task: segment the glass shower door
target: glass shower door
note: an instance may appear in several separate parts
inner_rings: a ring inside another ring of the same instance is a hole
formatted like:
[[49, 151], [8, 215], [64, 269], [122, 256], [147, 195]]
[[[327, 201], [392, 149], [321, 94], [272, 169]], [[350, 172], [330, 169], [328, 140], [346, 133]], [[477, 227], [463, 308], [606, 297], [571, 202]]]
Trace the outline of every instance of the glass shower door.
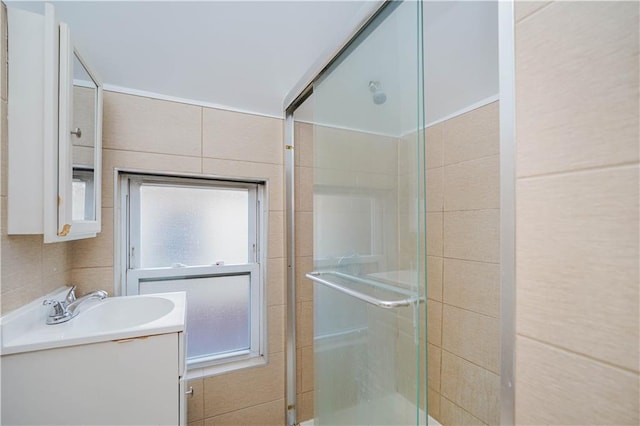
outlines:
[[426, 343], [426, 254], [425, 241], [426, 215], [422, 64], [422, 6], [420, 2], [390, 2], [314, 85], [313, 125], [313, 176], [314, 272], [307, 275], [314, 283], [315, 423], [321, 425], [414, 425], [427, 423]]

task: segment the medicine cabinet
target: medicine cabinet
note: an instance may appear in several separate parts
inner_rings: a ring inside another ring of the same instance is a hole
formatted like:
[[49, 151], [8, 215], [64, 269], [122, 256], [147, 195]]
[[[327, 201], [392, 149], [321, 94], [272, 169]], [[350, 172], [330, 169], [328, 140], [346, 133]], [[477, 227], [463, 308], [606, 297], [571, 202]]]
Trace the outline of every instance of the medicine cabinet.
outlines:
[[102, 83], [74, 45], [69, 25], [57, 20], [53, 6], [45, 3], [45, 16], [13, 8], [8, 8], [8, 69], [9, 85], [8, 118], [9, 147], [8, 158], [8, 234], [44, 234], [44, 243], [94, 237], [101, 231], [101, 162], [102, 140]]

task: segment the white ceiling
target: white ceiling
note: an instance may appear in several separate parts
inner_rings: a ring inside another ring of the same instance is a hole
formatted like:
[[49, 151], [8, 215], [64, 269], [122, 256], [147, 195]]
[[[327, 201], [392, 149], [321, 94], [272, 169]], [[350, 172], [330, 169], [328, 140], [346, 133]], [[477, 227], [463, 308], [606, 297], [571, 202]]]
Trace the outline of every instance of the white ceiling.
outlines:
[[[78, 50], [95, 70], [107, 88], [121, 88], [179, 98], [231, 109], [281, 117], [284, 97], [319, 57], [338, 46], [347, 33], [375, 7], [376, 2], [350, 1], [128, 1], [54, 1], [57, 16], [70, 26]], [[6, 1], [8, 7], [18, 7], [42, 13], [43, 7], [41, 1]]]

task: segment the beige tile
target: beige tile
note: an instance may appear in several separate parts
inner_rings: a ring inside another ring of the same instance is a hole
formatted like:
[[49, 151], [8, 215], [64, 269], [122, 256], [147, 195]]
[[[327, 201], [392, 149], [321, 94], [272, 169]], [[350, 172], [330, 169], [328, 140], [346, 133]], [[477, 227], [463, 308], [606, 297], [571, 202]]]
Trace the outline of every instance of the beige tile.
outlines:
[[286, 423], [285, 414], [285, 399], [281, 399], [273, 401], [209, 418], [205, 419], [204, 426], [281, 426]]
[[96, 290], [106, 290], [110, 295], [114, 295], [114, 284], [113, 267], [99, 267], [97, 268], [86, 268], [72, 269], [71, 276], [72, 283], [78, 286], [77, 294], [80, 295]]
[[296, 166], [304, 167], [313, 167], [313, 133], [314, 129], [312, 124], [296, 122], [295, 125], [295, 135]]
[[477, 262], [454, 259], [444, 259], [444, 290], [443, 299], [445, 303], [497, 318], [500, 314], [500, 264]]
[[204, 158], [202, 162], [203, 173], [216, 176], [225, 177], [247, 178], [262, 179], [268, 180], [269, 210], [284, 211], [284, 171], [282, 165], [276, 164], [259, 163], [244, 161]]
[[442, 304], [443, 303], [431, 300], [427, 300], [427, 336], [428, 342], [441, 347], [442, 337]]
[[296, 211], [313, 211], [313, 195], [314, 191], [313, 172], [313, 168], [309, 167], [295, 167], [295, 207]]
[[426, 180], [427, 211], [431, 212], [432, 211], [438, 212], [443, 210], [444, 194], [444, 173], [446, 168], [441, 167], [439, 168], [428, 169], [426, 173]]
[[638, 259], [640, 255], [638, 243], [639, 221], [638, 166], [626, 166], [548, 177], [520, 180], [518, 184], [516, 244], [517, 257], [516, 272], [518, 283], [516, 312], [519, 333], [634, 370], [639, 368], [638, 348], [640, 344], [638, 326], [640, 296], [638, 284], [640, 279]]
[[278, 164], [283, 164], [284, 153], [283, 130], [283, 121], [279, 119], [209, 108], [204, 108], [202, 133], [203, 143], [203, 157]]
[[216, 376], [211, 376], [204, 379], [204, 417], [208, 418], [257, 405], [282, 399], [284, 395], [284, 353], [269, 355], [268, 365], [244, 369]]
[[1, 24], [0, 39], [2, 42], [0, 46], [0, 86], [1, 84], [0, 93], [0, 98], [6, 101], [8, 98], [8, 93], [7, 62], [8, 64], [7, 56], [8, 52], [7, 51], [7, 14], [6, 7], [3, 2], [0, 6], [0, 26]]
[[8, 196], [8, 118], [7, 114], [8, 106], [6, 99], [5, 100], [0, 101], [0, 136], [1, 140], [0, 145], [0, 195], [4, 196]]
[[312, 346], [313, 344], [313, 302], [298, 302], [296, 305], [296, 347], [298, 348]]
[[441, 394], [430, 388], [428, 390], [428, 415], [437, 420], [442, 424], [440, 420], [441, 406], [440, 398], [441, 400]]
[[452, 402], [445, 398], [441, 398], [440, 405], [440, 416], [439, 420], [441, 424], [448, 426], [448, 425], [457, 426], [457, 425], [464, 426], [480, 426], [486, 424]]
[[494, 102], [446, 121], [442, 123], [443, 127], [444, 165], [495, 155], [499, 153], [499, 102]]
[[436, 124], [436, 125], [428, 127], [425, 132], [426, 150], [425, 148], [426, 158], [426, 165], [427, 169], [442, 167], [444, 163], [443, 129], [445, 125], [441, 124]]
[[192, 422], [188, 422], [187, 425], [190, 426], [204, 426], [204, 420], [199, 420]]
[[514, 4], [514, 19], [516, 23], [527, 17], [531, 15], [542, 8], [552, 3], [553, 2], [548, 1], [534, 0], [536, 1], [522, 0], [516, 0]]
[[[41, 285], [43, 281], [42, 275], [43, 263], [43, 239], [42, 235], [2, 235], [1, 240], [2, 266], [0, 272], [3, 292], [36, 285]], [[44, 290], [42, 294], [47, 293]]]
[[314, 392], [305, 392], [298, 398], [298, 402], [297, 421], [301, 422], [315, 418], [314, 417]]
[[442, 348], [499, 375], [500, 369], [500, 325], [498, 319], [444, 304], [443, 310]]
[[313, 301], [313, 282], [304, 276], [305, 274], [314, 271], [313, 256], [296, 256], [296, 301]]
[[516, 424], [533, 424], [598, 425], [606, 424], [615, 425], [636, 425], [640, 423], [638, 404], [640, 399], [638, 375], [531, 340], [525, 337], [518, 336], [516, 340], [516, 384], [517, 394], [515, 411], [516, 415]]
[[104, 91], [103, 134], [103, 148], [189, 156], [201, 156], [201, 107], [179, 103]]
[[443, 256], [443, 213], [435, 212], [427, 212], [427, 240], [426, 244], [427, 250], [427, 254], [431, 256]]
[[286, 292], [285, 269], [285, 259], [281, 258], [277, 259], [267, 259], [267, 302], [269, 306], [276, 305], [281, 305], [286, 303]]
[[296, 212], [295, 217], [295, 230], [296, 256], [306, 257], [309, 256], [313, 256], [313, 247], [314, 243], [313, 238], [313, 212]]
[[428, 368], [428, 387], [438, 392], [440, 391], [441, 383], [441, 358], [442, 352], [441, 348], [431, 344], [427, 344], [428, 352], [427, 356]]
[[435, 300], [442, 301], [443, 283], [443, 257], [427, 256], [427, 298]]
[[129, 169], [148, 171], [171, 173], [173, 172], [200, 173], [202, 168], [202, 162], [200, 158], [171, 155], [159, 154], [103, 149], [103, 157], [102, 208], [114, 207], [113, 197], [114, 191], [114, 168]]
[[285, 306], [283, 305], [268, 306], [268, 348], [270, 354], [284, 352], [285, 348]]
[[267, 254], [268, 258], [281, 258], [285, 257], [285, 248], [284, 211], [269, 211], [268, 216], [269, 216], [268, 231], [268, 245]]
[[71, 244], [71, 250], [74, 268], [113, 266], [114, 250], [113, 230], [114, 212], [114, 208], [102, 208], [102, 230], [95, 238], [91, 238], [73, 241]]
[[485, 423], [496, 425], [500, 424], [500, 405], [499, 401], [500, 389], [500, 380], [499, 376], [483, 368], [471, 363], [444, 350], [442, 356], [442, 383], [441, 392], [443, 396], [464, 409]]
[[301, 387], [298, 391], [305, 392], [309, 392], [314, 390], [314, 351], [312, 346], [308, 346], [298, 349], [301, 353]]
[[42, 273], [43, 281], [49, 280], [51, 276], [54, 276], [58, 274], [70, 273], [72, 263], [74, 260], [70, 243], [66, 242], [62, 243], [58, 243], [42, 244]]
[[191, 387], [193, 391], [191, 395], [186, 396], [187, 408], [187, 422], [190, 423], [200, 420], [204, 418], [204, 386], [202, 377], [194, 380], [189, 380], [187, 384], [187, 388]]
[[446, 211], [500, 208], [500, 174], [499, 155], [449, 165], [444, 168], [444, 210]]
[[555, 2], [517, 25], [516, 36], [516, 80], [517, 176], [528, 176], [639, 161], [639, 103], [638, 92], [640, 73], [638, 59], [639, 45], [637, 36], [639, 15], [638, 6], [635, 2]]
[[499, 228], [500, 212], [497, 208], [489, 210], [482, 210], [451, 212], [444, 212], [444, 257], [499, 263]]

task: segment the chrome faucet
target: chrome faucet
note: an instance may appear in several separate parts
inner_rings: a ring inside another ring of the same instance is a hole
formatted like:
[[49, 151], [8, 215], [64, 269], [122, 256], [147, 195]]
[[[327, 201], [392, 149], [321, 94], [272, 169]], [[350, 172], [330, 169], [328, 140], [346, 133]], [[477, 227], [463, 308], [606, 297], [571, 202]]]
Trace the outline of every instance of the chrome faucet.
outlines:
[[46, 324], [51, 325], [67, 322], [79, 314], [79, 308], [85, 301], [96, 299], [102, 300], [109, 296], [105, 290], [99, 290], [88, 293], [77, 299], [75, 293], [76, 286], [75, 285], [71, 287], [64, 300], [60, 301], [54, 300], [44, 300], [42, 305], [51, 305], [52, 309], [47, 319]]

